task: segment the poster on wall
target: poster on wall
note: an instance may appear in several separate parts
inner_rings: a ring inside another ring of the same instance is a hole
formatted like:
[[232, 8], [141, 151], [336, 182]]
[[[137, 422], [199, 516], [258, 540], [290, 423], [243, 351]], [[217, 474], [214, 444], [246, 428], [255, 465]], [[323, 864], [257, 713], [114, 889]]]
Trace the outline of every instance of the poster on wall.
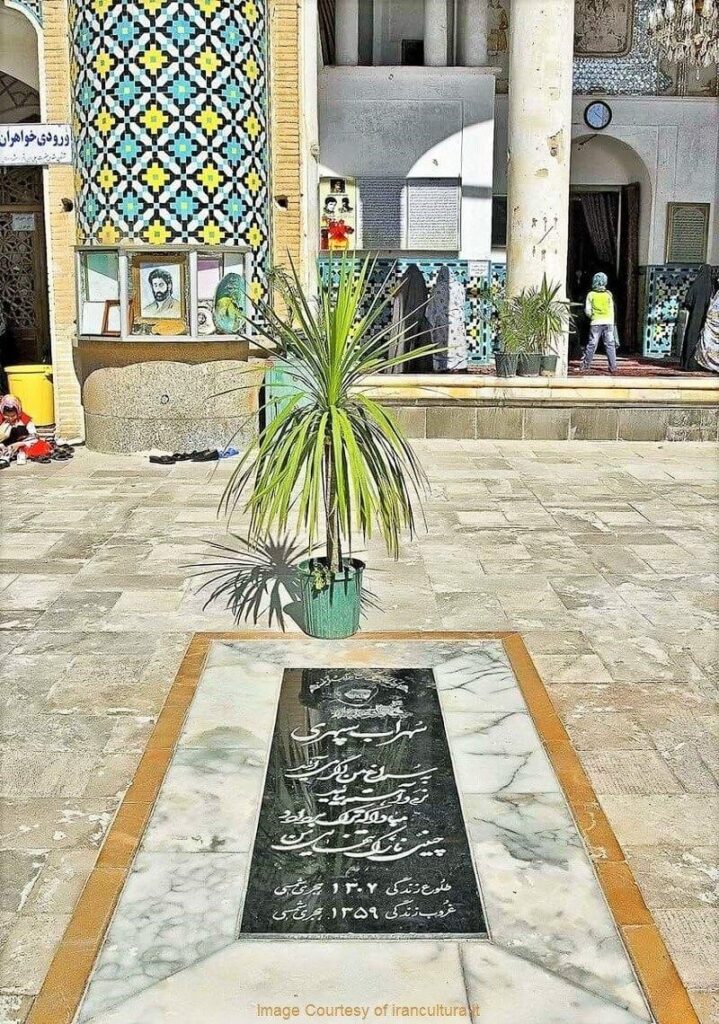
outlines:
[[356, 229], [357, 225], [357, 190], [355, 178], [327, 177], [321, 179], [319, 189], [320, 215], [320, 251], [345, 251], [357, 247]]

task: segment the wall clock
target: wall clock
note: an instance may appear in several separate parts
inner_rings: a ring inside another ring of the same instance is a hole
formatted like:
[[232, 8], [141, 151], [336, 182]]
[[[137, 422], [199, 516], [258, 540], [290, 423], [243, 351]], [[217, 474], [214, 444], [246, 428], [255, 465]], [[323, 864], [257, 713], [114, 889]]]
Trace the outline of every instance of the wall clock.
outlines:
[[612, 111], [609, 105], [603, 101], [595, 101], [587, 105], [584, 112], [584, 119], [586, 124], [591, 128], [595, 130], [600, 130], [604, 129], [611, 123], [612, 117]]

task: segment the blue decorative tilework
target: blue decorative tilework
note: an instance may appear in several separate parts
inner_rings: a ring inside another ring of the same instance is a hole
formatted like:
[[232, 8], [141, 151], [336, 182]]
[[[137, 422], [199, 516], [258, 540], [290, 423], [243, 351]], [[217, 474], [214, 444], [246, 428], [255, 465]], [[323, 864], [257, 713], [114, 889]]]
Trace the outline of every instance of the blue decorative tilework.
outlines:
[[26, 11], [31, 17], [35, 21], [41, 26], [43, 22], [43, 15], [42, 6], [43, 0], [15, 0], [15, 3]]
[[644, 356], [661, 359], [668, 358], [671, 354], [671, 342], [677, 315], [689, 288], [696, 278], [699, 269], [698, 265], [665, 264], [648, 266], [640, 269], [643, 282], [642, 303], [642, 331]]
[[[470, 365], [482, 365], [490, 362], [492, 358], [491, 332], [487, 330], [485, 301], [482, 296], [483, 290], [489, 280], [490, 264], [486, 262], [465, 260], [445, 257], [416, 257], [409, 255], [394, 258], [388, 257], [378, 257], [368, 283], [367, 303], [370, 304], [385, 285], [390, 288], [397, 284], [409, 265], [416, 265], [422, 272], [429, 290], [434, 286], [441, 266], [448, 266], [453, 275], [466, 287], [465, 316]], [[391, 309], [388, 305], [378, 326], [385, 326], [391, 318]], [[326, 271], [330, 264], [329, 259], [320, 259], [320, 269]]]
[[[491, 361], [495, 346], [499, 339], [498, 324], [496, 309], [492, 302], [487, 299], [484, 305], [484, 319], [483, 323], [484, 339], [484, 349], [488, 357], [482, 361], [486, 363]], [[491, 298], [496, 299], [504, 295], [506, 284], [506, 276], [507, 268], [505, 263], [492, 263], [490, 267], [490, 277], [489, 282]]]
[[71, 20], [78, 189], [78, 219], [80, 242], [108, 244], [131, 240], [156, 245], [186, 243], [251, 245], [256, 275], [250, 290], [254, 297], [262, 288], [269, 250], [267, 87], [265, 0], [72, 0]]
[[[467, 295], [465, 311], [471, 365], [486, 365], [492, 362], [494, 346], [498, 338], [496, 317], [492, 304], [486, 297], [486, 285], [495, 299], [503, 294], [506, 284], [506, 263], [470, 263], [464, 260], [441, 258], [406, 257], [378, 259], [370, 284], [368, 302], [375, 297], [385, 281], [392, 285], [396, 284], [409, 265], [416, 264], [422, 272], [429, 289], [434, 285], [439, 268], [446, 264], [466, 287]], [[639, 269], [642, 281], [640, 318], [644, 356], [661, 359], [668, 358], [671, 352], [671, 341], [678, 310], [699, 269], [697, 265], [653, 265]], [[326, 268], [330, 261], [322, 259], [320, 266]], [[385, 323], [389, 321], [390, 313], [388, 308]]]
[[657, 94], [666, 92], [672, 88], [671, 80], [660, 70], [657, 53], [650, 45], [647, 33], [649, 12], [655, 0], [635, 0], [634, 10], [633, 41], [631, 51], [624, 57], [590, 58], [574, 57], [574, 93], [579, 94], [601, 93], [613, 95], [618, 94]]

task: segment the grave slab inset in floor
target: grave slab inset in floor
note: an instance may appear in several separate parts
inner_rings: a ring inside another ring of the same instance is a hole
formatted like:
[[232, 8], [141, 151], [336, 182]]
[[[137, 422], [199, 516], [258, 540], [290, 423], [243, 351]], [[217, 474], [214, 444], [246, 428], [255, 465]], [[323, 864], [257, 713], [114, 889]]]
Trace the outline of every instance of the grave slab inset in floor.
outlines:
[[[418, 1016], [458, 1017], [487, 1024], [693, 1024], [687, 996], [666, 964], [660, 979], [644, 953], [659, 938], [624, 861], [603, 867], [599, 877], [577, 822], [590, 806], [596, 824], [599, 808], [519, 637], [502, 640], [452, 634], [324, 642], [305, 639], [196, 639], [169, 699], [137, 779], [100, 856], [93, 882], [96, 920], [104, 872], [129, 867], [115, 910], [92, 968], [67, 982], [72, 950], [100, 939], [100, 932], [82, 937], [83, 900], [30, 1019], [35, 1024], [248, 1024], [268, 1016], [303, 1021], [354, 1019], [396, 1021]], [[631, 890], [633, 901], [615, 902], [605, 868], [615, 866]], [[162, 766], [152, 784], [153, 757]], [[641, 972], [642, 988], [624, 937]]]

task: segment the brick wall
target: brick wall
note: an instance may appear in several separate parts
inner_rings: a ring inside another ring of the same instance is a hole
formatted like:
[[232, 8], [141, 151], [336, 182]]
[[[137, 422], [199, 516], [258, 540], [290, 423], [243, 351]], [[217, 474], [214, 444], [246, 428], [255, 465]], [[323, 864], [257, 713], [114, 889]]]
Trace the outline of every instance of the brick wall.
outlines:
[[271, 173], [272, 258], [274, 266], [288, 266], [288, 252], [299, 265], [302, 241], [301, 154], [300, 143], [300, 57], [299, 53], [300, 21], [300, 0], [270, 0], [270, 55]]
[[[76, 312], [74, 248], [76, 236], [75, 215], [62, 210], [62, 198], [73, 199], [75, 194], [74, 175], [72, 166], [55, 165], [47, 168], [44, 174], [46, 231], [47, 235], [50, 323], [53, 369], [55, 385], [55, 415], [59, 434], [67, 438], [84, 436], [84, 427], [79, 386], [73, 363], [73, 346]], [[43, 120], [52, 123], [71, 123], [71, 101], [68, 10], [66, 0], [44, 0], [44, 69], [40, 69], [44, 92]]]

